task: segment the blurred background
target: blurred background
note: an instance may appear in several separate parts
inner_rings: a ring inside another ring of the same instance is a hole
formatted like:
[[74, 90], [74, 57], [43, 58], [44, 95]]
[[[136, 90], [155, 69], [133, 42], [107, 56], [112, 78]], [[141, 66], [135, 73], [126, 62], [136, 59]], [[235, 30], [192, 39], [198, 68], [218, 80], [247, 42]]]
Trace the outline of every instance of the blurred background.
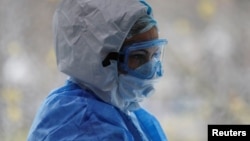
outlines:
[[[158, 20], [161, 38], [167, 38], [169, 42], [165, 51], [164, 68], [165, 66], [165, 75], [161, 82], [157, 84], [157, 89], [155, 94], [149, 99], [142, 103], [146, 108], [158, 118], [167, 134], [169, 141], [202, 141], [207, 139], [207, 124], [250, 124], [250, 89], [249, 85], [250, 77], [250, 20], [249, 16], [250, 10], [250, 0], [148, 0], [154, 10], [154, 16]], [[0, 0], [0, 115], [0, 137], [2, 141], [25, 141], [29, 129], [36, 112], [40, 104], [50, 91], [64, 84], [66, 76], [57, 70], [53, 46], [52, 21], [53, 14], [59, 1], [57, 0]]]

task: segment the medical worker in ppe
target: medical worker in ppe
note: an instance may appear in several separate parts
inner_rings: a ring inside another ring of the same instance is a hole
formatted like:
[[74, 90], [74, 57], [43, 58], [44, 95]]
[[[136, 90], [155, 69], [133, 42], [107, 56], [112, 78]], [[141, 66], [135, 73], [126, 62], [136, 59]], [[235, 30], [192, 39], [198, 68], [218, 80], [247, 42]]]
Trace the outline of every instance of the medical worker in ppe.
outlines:
[[58, 66], [61, 71], [69, 76], [64, 86], [54, 90], [50, 93], [41, 106], [32, 124], [27, 141], [168, 141], [161, 126], [155, 117], [141, 107], [139, 103], [145, 98], [154, 92], [154, 84], [162, 75], [162, 69], [161, 62], [164, 45], [168, 42], [164, 39], [159, 39], [157, 23], [153, 17], [151, 7], [143, 0], [62, 0], [55, 13], [53, 22], [55, 39], [55, 47]]

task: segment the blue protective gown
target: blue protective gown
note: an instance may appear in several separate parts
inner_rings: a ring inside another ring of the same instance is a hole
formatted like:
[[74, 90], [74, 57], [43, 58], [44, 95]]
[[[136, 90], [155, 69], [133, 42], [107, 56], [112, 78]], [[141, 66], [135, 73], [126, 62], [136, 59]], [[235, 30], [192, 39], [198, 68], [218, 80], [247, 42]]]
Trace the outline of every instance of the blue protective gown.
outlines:
[[[84, 90], [74, 83], [70, 81], [66, 81], [68, 82], [62, 87], [52, 92], [46, 99], [40, 108], [36, 116], [29, 133], [28, 137], [28, 141], [142, 141], [143, 139], [142, 134], [132, 121], [130, 116], [122, 112], [113, 106], [104, 102], [93, 95], [92, 91]], [[146, 135], [147, 140], [154, 141], [165, 141], [167, 140], [157, 120], [150, 114], [142, 109], [140, 109], [134, 112], [138, 119], [139, 124], [142, 130], [144, 135]]]

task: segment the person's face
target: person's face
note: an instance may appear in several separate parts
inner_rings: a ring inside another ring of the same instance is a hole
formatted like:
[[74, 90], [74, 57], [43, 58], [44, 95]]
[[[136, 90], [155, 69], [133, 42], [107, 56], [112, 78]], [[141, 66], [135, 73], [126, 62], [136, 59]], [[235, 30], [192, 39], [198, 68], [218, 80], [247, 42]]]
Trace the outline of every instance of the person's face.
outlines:
[[[129, 56], [128, 61], [128, 67], [131, 69], [135, 69], [140, 66], [150, 61], [153, 56], [157, 52], [159, 48], [155, 47], [156, 48], [152, 47], [154, 48], [150, 48], [133, 51]], [[124, 46], [129, 47], [131, 46], [127, 46], [132, 44], [134, 43], [138, 43], [152, 40], [157, 39], [158, 39], [158, 32], [155, 26], [148, 31], [137, 35], [136, 35], [129, 39], [126, 39], [123, 45]]]

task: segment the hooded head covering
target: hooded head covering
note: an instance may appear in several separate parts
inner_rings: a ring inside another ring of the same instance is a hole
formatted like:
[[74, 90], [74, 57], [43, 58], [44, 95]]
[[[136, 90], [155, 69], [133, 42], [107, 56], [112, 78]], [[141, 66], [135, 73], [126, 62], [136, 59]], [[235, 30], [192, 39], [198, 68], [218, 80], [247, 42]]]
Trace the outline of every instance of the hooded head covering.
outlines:
[[[129, 34], [130, 30], [139, 18], [150, 16], [152, 15], [152, 11], [148, 4], [145, 1], [131, 0], [62, 0], [55, 13], [53, 21], [55, 47], [57, 62], [59, 70], [72, 78], [84, 87], [91, 90], [99, 97], [103, 100], [109, 103], [112, 103], [112, 94], [115, 94], [115, 89], [118, 85], [118, 76], [117, 61], [111, 61], [110, 65], [106, 67], [103, 67], [102, 62], [107, 55], [111, 52], [119, 52], [124, 41], [129, 36], [133, 36], [134, 32]], [[142, 32], [144, 32], [150, 29], [147, 29]]]
[[156, 22], [155, 20], [150, 17], [152, 16], [146, 15], [144, 16], [139, 18], [138, 20], [131, 29], [127, 36], [127, 39], [131, 38], [136, 35], [142, 33], [146, 32], [152, 28], [152, 27], [156, 26]]

